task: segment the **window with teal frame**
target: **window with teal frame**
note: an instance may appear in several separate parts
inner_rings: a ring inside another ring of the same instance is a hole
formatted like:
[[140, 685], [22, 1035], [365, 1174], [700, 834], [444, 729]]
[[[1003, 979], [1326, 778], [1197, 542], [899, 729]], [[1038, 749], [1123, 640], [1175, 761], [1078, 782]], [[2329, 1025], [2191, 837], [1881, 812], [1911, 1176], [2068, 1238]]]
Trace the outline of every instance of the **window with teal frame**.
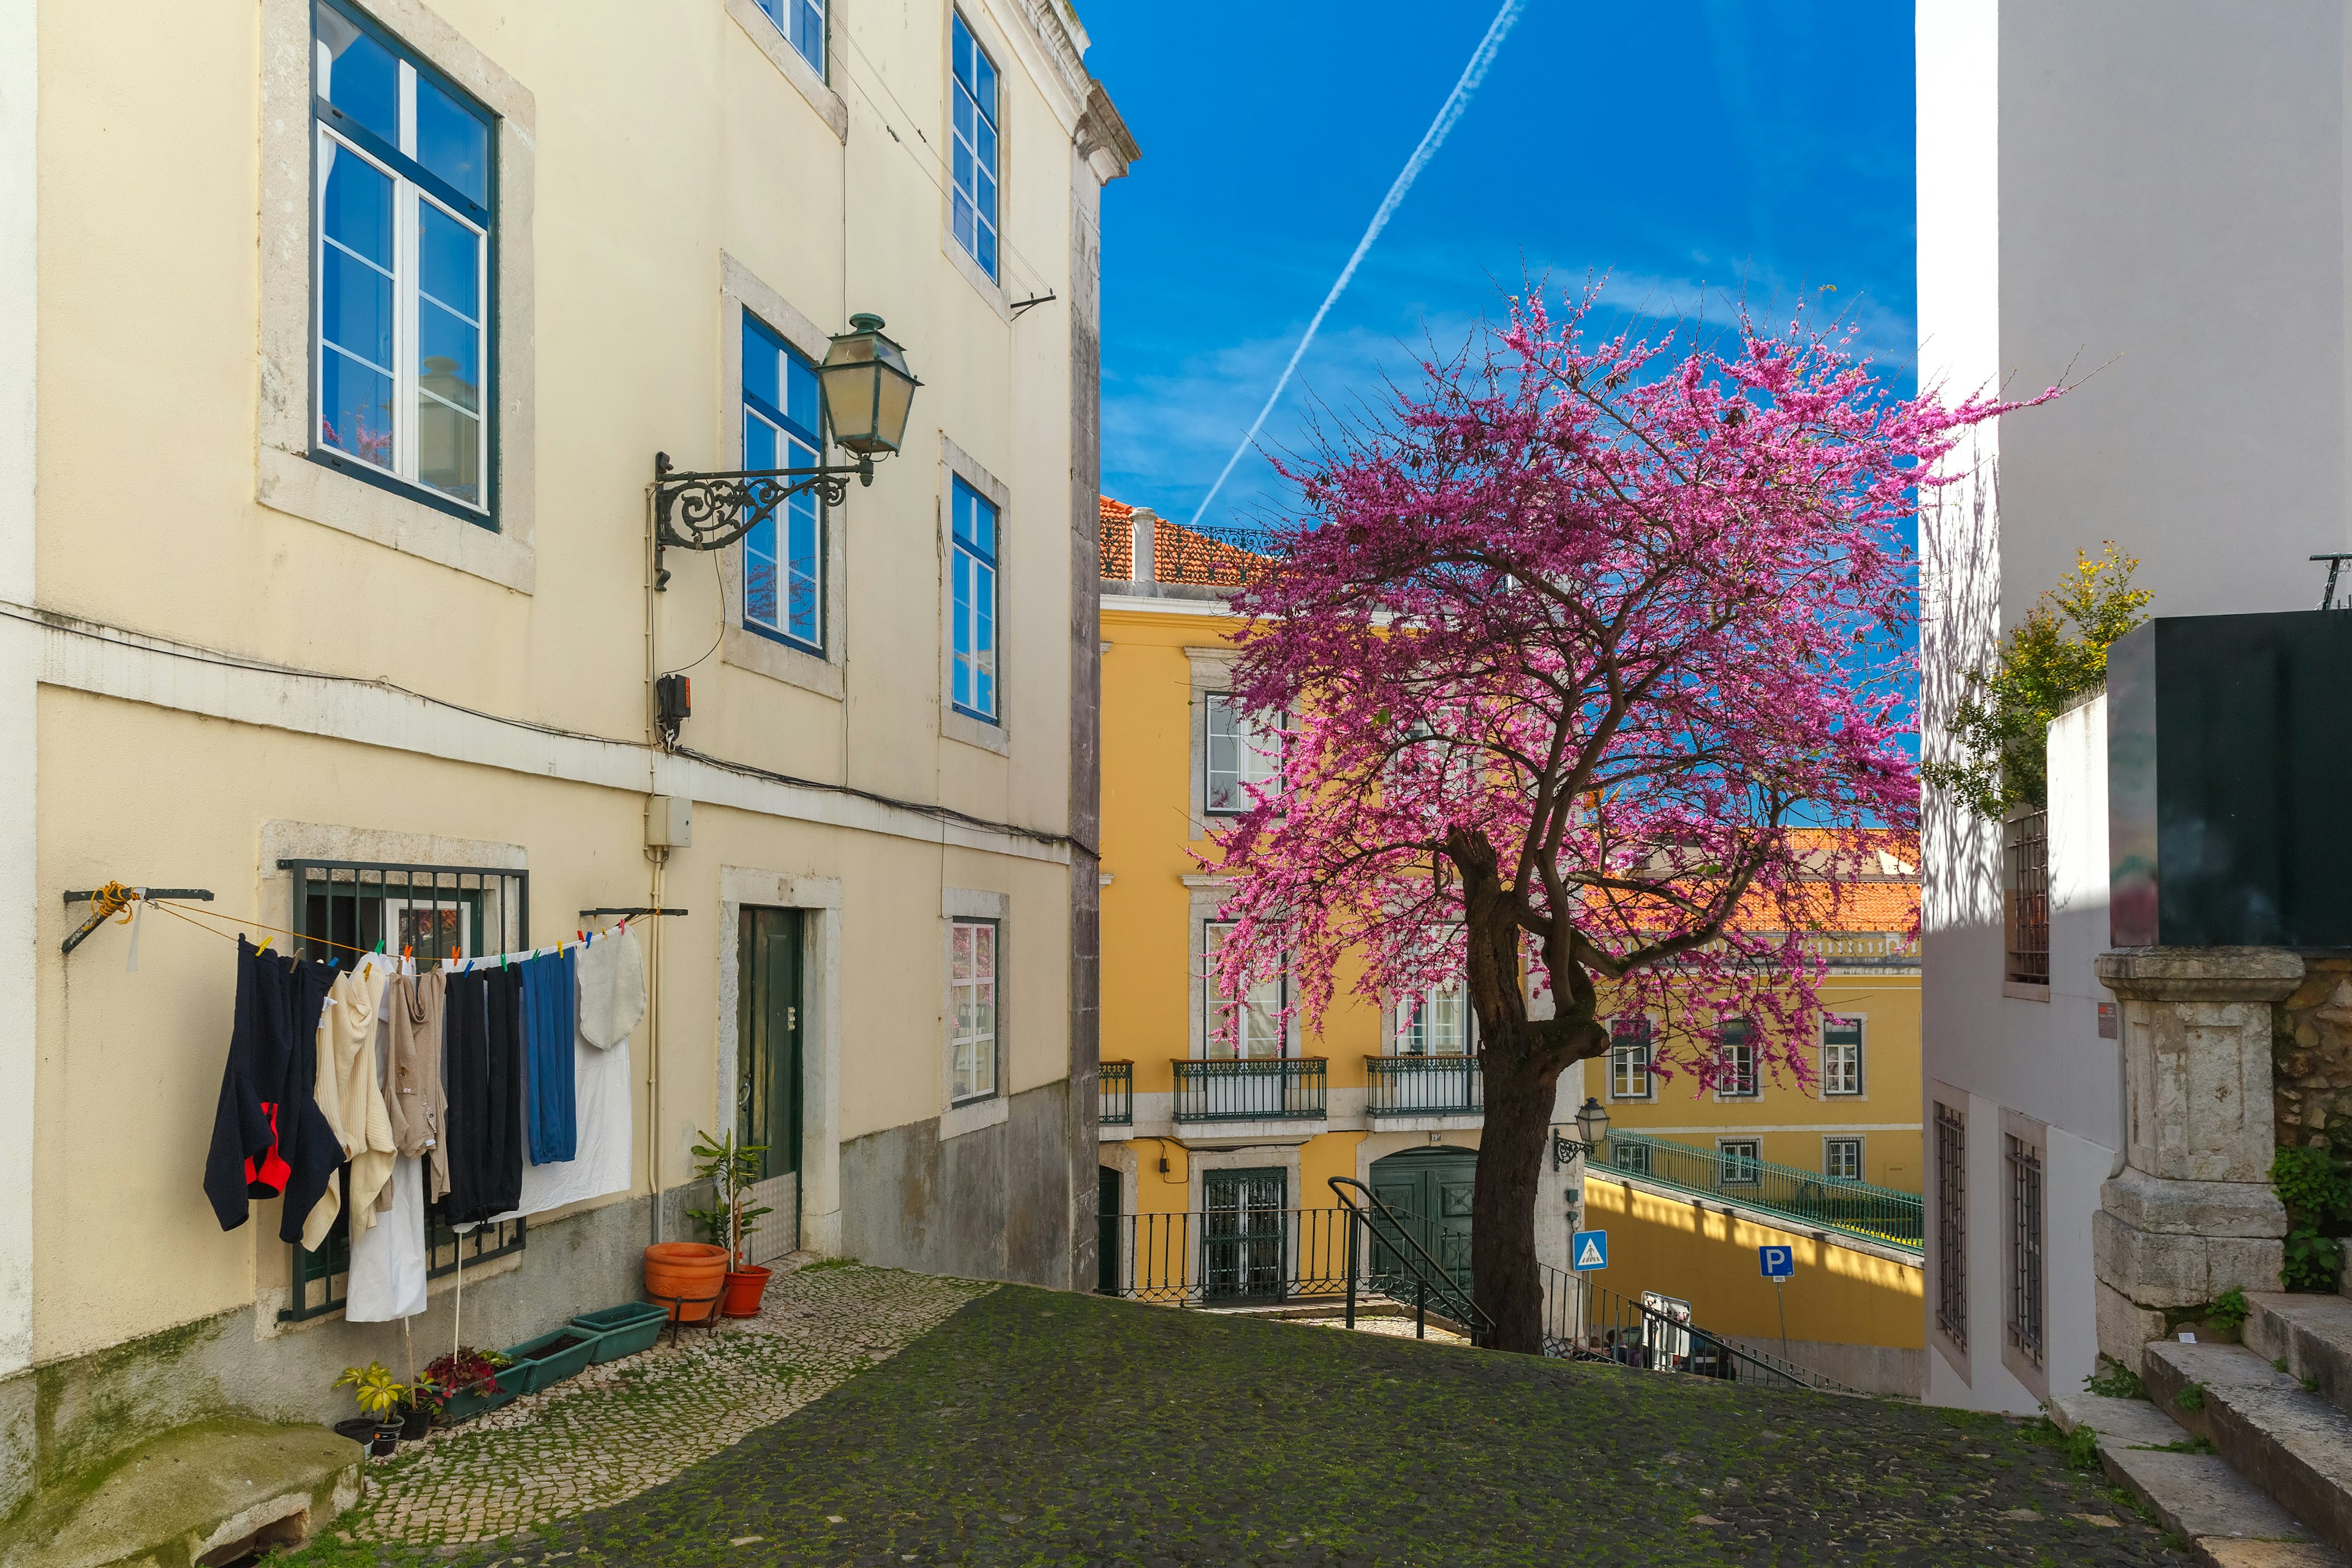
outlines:
[[1000, 721], [996, 637], [999, 510], [959, 477], [951, 489], [952, 548], [952, 707], [959, 712], [992, 723]]
[[[822, 656], [826, 648], [824, 619], [825, 511], [812, 489], [791, 496], [774, 515], [759, 521], [742, 539], [742, 622], [747, 629]], [[816, 467], [822, 442], [822, 419], [815, 367], [748, 311], [743, 315], [741, 342], [744, 468], [751, 470]]]

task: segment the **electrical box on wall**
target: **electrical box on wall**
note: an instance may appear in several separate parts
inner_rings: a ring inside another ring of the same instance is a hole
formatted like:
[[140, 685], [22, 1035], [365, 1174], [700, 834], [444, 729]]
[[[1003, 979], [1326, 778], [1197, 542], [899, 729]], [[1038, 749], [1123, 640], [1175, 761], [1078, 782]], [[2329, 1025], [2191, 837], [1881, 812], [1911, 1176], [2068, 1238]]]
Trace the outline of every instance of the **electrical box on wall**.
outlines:
[[692, 801], [686, 797], [668, 795], [648, 796], [646, 819], [646, 843], [648, 847], [675, 848], [691, 847]]

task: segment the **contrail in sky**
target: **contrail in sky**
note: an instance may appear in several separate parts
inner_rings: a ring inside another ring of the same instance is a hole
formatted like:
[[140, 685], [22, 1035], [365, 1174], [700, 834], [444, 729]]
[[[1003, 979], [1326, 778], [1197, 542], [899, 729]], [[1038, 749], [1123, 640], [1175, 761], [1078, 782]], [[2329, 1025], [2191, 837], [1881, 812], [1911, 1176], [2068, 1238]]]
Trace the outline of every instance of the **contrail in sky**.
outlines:
[[1505, 0], [1471, 59], [1409, 160], [1395, 179], [1339, 278], [1321, 304], [1281, 374], [1274, 390], [1191, 520], [1196, 526], [1244, 453], [1253, 446], [1265, 421], [1279, 399], [1324, 320], [1348, 287], [1364, 257], [1466, 108], [1525, 5], [1526, 0]]

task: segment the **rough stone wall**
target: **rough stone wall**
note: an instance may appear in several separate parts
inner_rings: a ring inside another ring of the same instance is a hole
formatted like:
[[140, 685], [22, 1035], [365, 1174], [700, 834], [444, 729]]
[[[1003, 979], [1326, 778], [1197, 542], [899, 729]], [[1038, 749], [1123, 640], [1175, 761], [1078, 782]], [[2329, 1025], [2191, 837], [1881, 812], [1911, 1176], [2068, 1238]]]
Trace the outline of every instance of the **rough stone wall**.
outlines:
[[941, 1142], [936, 1117], [848, 1141], [842, 1148], [843, 1253], [865, 1262], [969, 1279], [1005, 1279], [1068, 1289], [1073, 1252], [1069, 1081], [1057, 1080], [1013, 1096], [1006, 1121]]
[[2352, 1154], [2352, 954], [2305, 954], [2305, 981], [2288, 999], [2275, 1007], [2273, 1017], [2273, 1097], [2276, 1141], [2280, 1146], [2320, 1145]]

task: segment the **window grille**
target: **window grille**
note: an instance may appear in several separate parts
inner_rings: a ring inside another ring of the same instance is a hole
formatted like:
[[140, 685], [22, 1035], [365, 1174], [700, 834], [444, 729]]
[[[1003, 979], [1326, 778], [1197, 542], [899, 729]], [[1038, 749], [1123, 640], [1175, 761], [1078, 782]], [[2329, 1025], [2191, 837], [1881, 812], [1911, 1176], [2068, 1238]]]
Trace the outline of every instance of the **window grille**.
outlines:
[[2004, 825], [2003, 896], [2007, 979], [2019, 984], [2049, 984], [2049, 903], [2048, 822], [2046, 810], [2032, 810], [2013, 815]]
[[[421, 968], [437, 967], [451, 960], [528, 948], [528, 871], [289, 858], [278, 863], [289, 874], [296, 945], [317, 943], [306, 956], [348, 970], [363, 952], [383, 951], [394, 957], [411, 948]], [[350, 1204], [346, 1184], [341, 1211], [316, 1253], [292, 1244], [290, 1302], [278, 1316], [291, 1321], [341, 1310], [348, 1293]], [[462, 1237], [449, 1227], [437, 1204], [425, 1212], [429, 1278], [440, 1278], [481, 1262], [523, 1250], [528, 1225], [521, 1219], [480, 1226]]]
[[1856, 1138], [1830, 1138], [1824, 1142], [1824, 1174], [1833, 1181], [1854, 1182], [1861, 1180], [1863, 1140]]
[[1966, 1237], [1966, 1187], [1965, 1119], [1958, 1111], [1939, 1103], [1936, 1106], [1935, 1138], [1937, 1282], [1937, 1311], [1938, 1326], [1958, 1344], [1965, 1348], [1968, 1342]]
[[1717, 1152], [1723, 1162], [1721, 1180], [1725, 1185], [1756, 1185], [1761, 1181], [1760, 1145], [1759, 1140], [1717, 1140]]
[[2036, 1365], [2041, 1364], [2043, 1347], [2044, 1215], [2043, 1170], [2041, 1151], [2020, 1138], [2008, 1136], [2010, 1300], [2008, 1331], [2011, 1342]]

